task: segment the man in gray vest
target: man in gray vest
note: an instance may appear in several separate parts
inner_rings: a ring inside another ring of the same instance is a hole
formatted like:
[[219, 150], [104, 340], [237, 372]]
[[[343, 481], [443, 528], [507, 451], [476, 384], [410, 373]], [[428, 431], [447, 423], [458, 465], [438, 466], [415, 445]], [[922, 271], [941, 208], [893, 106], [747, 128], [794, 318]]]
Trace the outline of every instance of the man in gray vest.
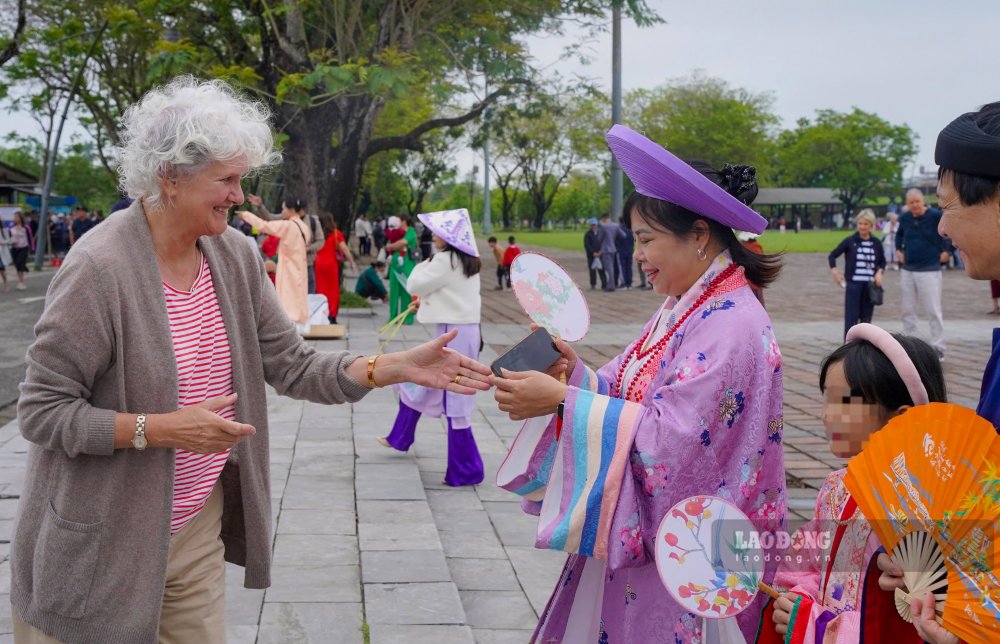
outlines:
[[599, 229], [601, 248], [601, 253], [600, 257], [607, 281], [601, 290], [614, 291], [617, 285], [619, 272], [616, 241], [620, 237], [626, 237], [625, 232], [618, 223], [611, 221], [610, 214], [606, 214], [602, 217]]

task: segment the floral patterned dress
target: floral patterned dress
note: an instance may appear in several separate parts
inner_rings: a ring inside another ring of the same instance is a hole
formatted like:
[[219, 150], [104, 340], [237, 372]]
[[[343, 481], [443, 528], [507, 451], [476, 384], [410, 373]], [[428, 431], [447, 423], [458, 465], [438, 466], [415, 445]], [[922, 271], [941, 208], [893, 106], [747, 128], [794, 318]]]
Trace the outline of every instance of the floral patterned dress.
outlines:
[[[653, 359], [652, 352], [638, 360], [633, 354], [634, 341], [625, 352], [596, 372], [579, 362], [570, 377], [561, 432], [557, 438], [556, 421], [549, 417], [528, 420], [521, 428], [498, 474], [498, 485], [524, 496], [524, 510], [540, 515], [535, 547], [562, 550], [571, 553], [532, 638], [536, 642], [701, 642], [701, 621], [674, 601], [660, 582], [654, 561], [652, 540], [662, 518], [675, 503], [695, 494], [720, 496], [740, 507], [761, 531], [779, 530], [785, 523], [786, 503], [782, 445], [782, 359], [767, 315], [753, 294], [741, 270], [699, 306], [693, 308], [716, 276], [733, 263], [727, 251], [716, 258], [696, 284], [678, 299], [669, 298], [643, 331], [649, 345], [676, 327], [654, 369], [643, 369], [644, 362]], [[764, 603], [759, 599], [737, 619], [746, 637], [752, 639]], [[633, 383], [639, 403], [620, 394]], [[773, 565], [765, 571], [766, 581], [773, 575]], [[617, 385], [624, 362], [624, 379]]]
[[759, 643], [780, 641], [786, 644], [845, 644], [863, 641], [886, 641], [891, 636], [896, 644], [920, 641], [912, 627], [901, 620], [895, 608], [892, 594], [879, 590], [877, 582], [879, 574], [875, 561], [881, 545], [869, 522], [852, 501], [843, 480], [846, 468], [830, 473], [818, 495], [814, 518], [796, 532], [788, 549], [780, 557], [781, 563], [773, 584], [776, 588], [800, 595], [792, 614], [787, 637], [775, 636], [769, 607], [761, 626]]

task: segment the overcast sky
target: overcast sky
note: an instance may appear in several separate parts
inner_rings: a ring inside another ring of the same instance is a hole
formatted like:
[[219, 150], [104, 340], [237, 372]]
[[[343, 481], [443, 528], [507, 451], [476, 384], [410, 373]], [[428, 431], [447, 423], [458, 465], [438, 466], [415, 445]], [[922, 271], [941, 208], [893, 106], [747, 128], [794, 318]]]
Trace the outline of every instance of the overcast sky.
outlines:
[[[897, 124], [906, 123], [917, 132], [919, 151], [910, 172], [922, 166], [933, 171], [933, 150], [938, 132], [954, 117], [1000, 98], [1000, 37], [997, 26], [1000, 10], [999, 0], [957, 0], [933, 2], [925, 0], [716, 0], [711, 2], [684, 0], [648, 0], [666, 23], [641, 29], [626, 21], [623, 25], [623, 90], [655, 86], [698, 70], [754, 92], [773, 92], [776, 112], [790, 129], [800, 117], [813, 117], [817, 108], [847, 111], [856, 106]], [[611, 37], [609, 32], [588, 46], [594, 60], [588, 67], [569, 60], [555, 65], [562, 73], [580, 73], [611, 89]], [[557, 60], [562, 49], [580, 34], [570, 34], [568, 38], [532, 38], [529, 49], [544, 64]]]
[[[717, 0], [710, 2], [686, 0], [647, 0], [667, 23], [641, 29], [626, 21], [623, 26], [623, 88], [652, 87], [699, 70], [755, 92], [773, 91], [776, 112], [790, 128], [799, 117], [812, 117], [820, 107], [846, 111], [854, 106], [878, 114], [893, 123], [908, 123], [918, 134], [918, 154], [907, 175], [922, 166], [933, 171], [933, 148], [938, 131], [954, 117], [1000, 97], [1000, 38], [997, 34], [1000, 0], [951, 0], [943, 3], [924, 0]], [[539, 62], [566, 75], [581, 74], [611, 90], [611, 38], [608, 32], [587, 45], [592, 64], [584, 66], [575, 60], [557, 61], [568, 43], [580, 41], [581, 34], [572, 30], [564, 37], [532, 38], [528, 45]], [[14, 128], [33, 133], [37, 127], [24, 115], [7, 115], [0, 127], [0, 135]], [[457, 158], [464, 172], [475, 162], [470, 152]]]

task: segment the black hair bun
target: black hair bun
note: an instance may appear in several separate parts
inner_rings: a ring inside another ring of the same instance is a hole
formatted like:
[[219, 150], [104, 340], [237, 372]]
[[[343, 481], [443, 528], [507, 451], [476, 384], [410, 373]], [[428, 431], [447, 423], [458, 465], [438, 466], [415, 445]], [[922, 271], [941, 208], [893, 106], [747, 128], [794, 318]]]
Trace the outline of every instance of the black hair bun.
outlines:
[[751, 205], [758, 193], [758, 187], [756, 179], [756, 167], [745, 165], [733, 165], [726, 163], [720, 173], [722, 181], [721, 185], [727, 192], [746, 205]]

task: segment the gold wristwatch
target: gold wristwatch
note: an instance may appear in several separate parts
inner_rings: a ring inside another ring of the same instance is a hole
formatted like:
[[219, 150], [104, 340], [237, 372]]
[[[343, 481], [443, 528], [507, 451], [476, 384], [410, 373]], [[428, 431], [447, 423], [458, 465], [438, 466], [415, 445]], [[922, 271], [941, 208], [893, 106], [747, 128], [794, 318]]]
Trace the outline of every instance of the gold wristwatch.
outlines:
[[131, 442], [133, 446], [136, 450], [142, 451], [149, 445], [145, 435], [146, 425], [146, 414], [141, 413], [137, 415], [135, 426], [135, 432]]

